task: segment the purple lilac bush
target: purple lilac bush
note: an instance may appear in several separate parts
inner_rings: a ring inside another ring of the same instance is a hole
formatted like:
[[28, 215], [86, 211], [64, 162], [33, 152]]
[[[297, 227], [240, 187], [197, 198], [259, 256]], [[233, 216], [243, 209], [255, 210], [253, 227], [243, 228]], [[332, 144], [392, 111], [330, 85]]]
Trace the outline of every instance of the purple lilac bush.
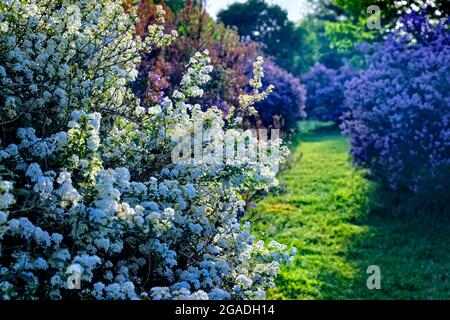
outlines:
[[403, 29], [401, 33], [391, 34], [384, 43], [376, 44], [371, 56], [368, 70], [361, 72], [359, 76], [346, 83], [345, 91], [346, 101], [349, 111], [345, 114], [342, 128], [349, 137], [352, 145], [351, 152], [355, 163], [367, 169], [371, 177], [396, 194], [414, 194], [414, 201], [422, 199], [427, 200], [431, 207], [448, 208], [446, 197], [450, 186], [450, 44], [449, 21], [433, 26], [420, 14], [414, 13], [403, 18]]
[[336, 70], [328, 68], [321, 64], [316, 64], [307, 75], [302, 77], [302, 81], [305, 85], [307, 90], [306, 111], [309, 118], [325, 121], [332, 121], [339, 122], [342, 115], [346, 110], [344, 99], [344, 83], [352, 78], [356, 75], [356, 71], [349, 66], [345, 65]]
[[[306, 117], [305, 108], [306, 92], [305, 87], [301, 84], [300, 80], [281, 68], [271, 61], [264, 62], [265, 77], [263, 79], [263, 86], [267, 86], [272, 83], [276, 89], [269, 95], [267, 99], [256, 104], [255, 107], [259, 114], [261, 120], [264, 127], [280, 126], [285, 130], [295, 129], [298, 121]], [[279, 125], [276, 123], [279, 121]]]

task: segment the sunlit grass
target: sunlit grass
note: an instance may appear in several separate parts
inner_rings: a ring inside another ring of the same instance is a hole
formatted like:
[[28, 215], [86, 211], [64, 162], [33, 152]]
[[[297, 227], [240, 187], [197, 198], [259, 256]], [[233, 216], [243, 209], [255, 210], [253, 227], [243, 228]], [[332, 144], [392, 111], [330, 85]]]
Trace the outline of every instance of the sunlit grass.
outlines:
[[[293, 147], [293, 162], [289, 170], [280, 175], [280, 180], [285, 180], [287, 193], [262, 200], [245, 218], [252, 222], [254, 234], [269, 241], [273, 239], [298, 248], [298, 254], [291, 266], [282, 268], [282, 272], [277, 282], [277, 288], [268, 292], [268, 298], [279, 299], [450, 299], [450, 228], [448, 223], [440, 223], [427, 218], [395, 217], [379, 214], [368, 214], [371, 190], [371, 185], [364, 177], [362, 172], [355, 169], [350, 163], [348, 153], [348, 143], [332, 125], [314, 122], [308, 122], [302, 125], [300, 134]], [[382, 290], [369, 290], [366, 285], [367, 275], [366, 270], [369, 265], [380, 265], [382, 276]]]

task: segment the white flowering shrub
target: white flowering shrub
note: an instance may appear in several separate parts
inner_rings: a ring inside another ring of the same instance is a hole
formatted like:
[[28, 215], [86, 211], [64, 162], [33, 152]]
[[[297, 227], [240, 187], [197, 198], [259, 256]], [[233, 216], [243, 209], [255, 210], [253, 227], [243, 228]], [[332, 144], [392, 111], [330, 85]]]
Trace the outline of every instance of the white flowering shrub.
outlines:
[[[252, 132], [238, 130], [239, 119], [225, 119], [216, 107], [205, 109], [189, 103], [190, 99], [202, 95], [201, 86], [209, 81], [212, 68], [207, 52], [196, 54], [191, 60], [178, 90], [159, 105], [144, 106], [131, 92], [127, 85], [136, 78], [139, 53], [169, 44], [176, 34], [166, 34], [161, 26], [151, 26], [145, 40], [134, 36], [135, 14], [118, 0], [1, 0], [0, 7], [0, 124], [2, 132], [0, 150], [0, 298], [7, 299], [246, 299], [264, 298], [266, 288], [273, 286], [281, 263], [288, 263], [294, 253], [274, 241], [266, 245], [250, 235], [247, 225], [241, 225], [237, 217], [245, 208], [241, 195], [246, 192], [270, 188], [276, 185], [276, 168], [286, 155], [280, 139], [258, 142]], [[256, 76], [251, 84], [255, 90], [253, 95], [242, 97], [242, 108], [252, 109], [253, 104], [267, 96], [271, 89], [261, 92], [261, 59], [255, 64]], [[237, 151], [234, 143], [228, 141], [241, 141], [254, 153], [256, 148], [276, 150], [256, 159], [245, 154], [224, 160], [223, 155]], [[201, 157], [192, 157], [176, 148], [187, 138], [203, 150]], [[212, 137], [196, 141], [195, 133], [199, 126]], [[72, 288], [72, 277], [78, 277], [79, 288]]]

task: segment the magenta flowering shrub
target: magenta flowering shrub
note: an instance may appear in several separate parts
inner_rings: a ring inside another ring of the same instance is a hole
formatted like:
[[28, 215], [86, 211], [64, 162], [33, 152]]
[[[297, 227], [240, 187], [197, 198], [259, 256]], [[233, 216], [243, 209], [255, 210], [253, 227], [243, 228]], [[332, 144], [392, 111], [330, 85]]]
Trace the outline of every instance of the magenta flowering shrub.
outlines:
[[380, 182], [385, 187], [398, 193], [415, 194], [414, 199], [425, 199], [431, 207], [444, 208], [448, 207], [445, 193], [450, 189], [450, 38], [448, 22], [433, 26], [418, 14], [407, 15], [403, 20], [404, 27], [399, 34], [392, 35], [383, 43], [376, 45], [370, 59], [369, 68], [346, 84], [345, 93], [349, 110], [345, 115], [342, 128], [349, 137], [352, 145], [351, 152], [355, 163], [367, 169], [371, 177]]
[[309, 118], [325, 121], [332, 121], [339, 122], [342, 115], [346, 110], [344, 99], [344, 85], [346, 81], [351, 79], [356, 75], [356, 71], [349, 66], [345, 65], [336, 70], [328, 68], [321, 64], [316, 64], [307, 75], [303, 76], [302, 80], [306, 87], [307, 93], [306, 108], [306, 112]]
[[305, 108], [306, 93], [305, 88], [301, 83], [299, 79], [279, 67], [273, 61], [268, 61], [264, 62], [265, 76], [262, 81], [265, 88], [271, 83], [274, 87], [274, 91], [264, 100], [255, 104], [255, 107], [258, 113], [263, 126], [268, 127], [280, 127], [287, 130], [295, 128], [298, 121], [306, 117]]

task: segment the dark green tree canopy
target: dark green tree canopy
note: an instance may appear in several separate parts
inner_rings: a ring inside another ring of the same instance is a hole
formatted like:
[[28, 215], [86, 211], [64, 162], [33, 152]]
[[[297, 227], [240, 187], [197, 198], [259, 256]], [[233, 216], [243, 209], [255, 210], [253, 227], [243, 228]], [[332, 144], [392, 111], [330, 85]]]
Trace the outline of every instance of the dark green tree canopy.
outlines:
[[269, 4], [263, 0], [250, 0], [244, 3], [235, 3], [231, 5], [226, 9], [219, 12], [218, 19], [228, 26], [235, 26], [242, 37], [260, 42], [264, 45], [263, 49], [265, 53], [275, 58], [277, 64], [287, 70], [293, 73], [297, 73], [299, 67], [295, 60], [293, 53], [298, 51], [302, 43], [302, 34], [295, 31], [295, 26], [293, 22], [289, 21], [287, 12], [277, 5], [273, 5]]

